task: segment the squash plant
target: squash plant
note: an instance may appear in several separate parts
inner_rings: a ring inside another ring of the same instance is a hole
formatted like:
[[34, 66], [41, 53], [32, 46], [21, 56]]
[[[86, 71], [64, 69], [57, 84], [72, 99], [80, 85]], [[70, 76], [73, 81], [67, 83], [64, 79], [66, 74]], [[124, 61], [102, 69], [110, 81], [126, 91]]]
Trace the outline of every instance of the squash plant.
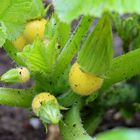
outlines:
[[[35, 83], [30, 88], [24, 89], [0, 88], [0, 104], [22, 107], [32, 108], [33, 112], [41, 119], [46, 129], [49, 124], [59, 125], [61, 134], [63, 140], [90, 140], [94, 139], [101, 140], [107, 140], [124, 139], [122, 140], [140, 139], [139, 129], [135, 129], [119, 128], [108, 132], [102, 133], [93, 138], [89, 134], [93, 134], [103, 118], [104, 113], [109, 109], [113, 107], [124, 110], [124, 112], [129, 112], [139, 110], [139, 88], [133, 86], [126, 80], [140, 73], [140, 51], [139, 47], [140, 41], [140, 27], [139, 16], [140, 10], [139, 6], [140, 0], [112, 0], [108, 1], [98, 0], [90, 0], [86, 1], [78, 0], [64, 0], [53, 0], [52, 5], [54, 6], [54, 10], [49, 17], [45, 18], [50, 6], [44, 8], [42, 0], [1, 0], [0, 9], [0, 44], [7, 53], [17, 65], [17, 68], [13, 68], [2, 74], [0, 78], [1, 82], [5, 82], [10, 84], [17, 83], [21, 84], [27, 82], [31, 77]], [[114, 57], [112, 27], [115, 28], [123, 43], [124, 54], [116, 57]], [[77, 19], [78, 24], [73, 30], [71, 24], [73, 19]], [[120, 16], [125, 13], [130, 13], [126, 16]], [[137, 75], [138, 83], [140, 78]], [[88, 106], [89, 110], [84, 109]], [[132, 107], [132, 111], [128, 109]]]

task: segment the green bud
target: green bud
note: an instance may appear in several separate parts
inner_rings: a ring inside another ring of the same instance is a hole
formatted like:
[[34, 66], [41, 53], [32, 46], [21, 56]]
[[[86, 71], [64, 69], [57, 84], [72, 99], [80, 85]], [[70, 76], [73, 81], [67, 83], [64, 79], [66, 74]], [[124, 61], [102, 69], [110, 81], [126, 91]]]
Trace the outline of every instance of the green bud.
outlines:
[[39, 109], [38, 115], [42, 121], [46, 124], [52, 124], [50, 123], [54, 124], [58, 124], [62, 117], [61, 113], [60, 112], [60, 107], [58, 103], [54, 102], [54, 100], [53, 100], [46, 102], [42, 102], [42, 104], [40, 108]]
[[21, 68], [14, 68], [8, 71], [2, 75], [0, 80], [4, 82], [11, 83], [22, 83], [27, 82], [30, 78], [30, 73], [27, 68], [23, 67], [19, 67]]

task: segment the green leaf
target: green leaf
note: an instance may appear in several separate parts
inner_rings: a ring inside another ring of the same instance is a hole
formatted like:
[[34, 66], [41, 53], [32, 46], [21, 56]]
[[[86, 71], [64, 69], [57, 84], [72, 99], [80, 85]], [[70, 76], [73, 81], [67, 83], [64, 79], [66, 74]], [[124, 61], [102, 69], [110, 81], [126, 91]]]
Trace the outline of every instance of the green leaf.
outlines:
[[45, 53], [46, 60], [46, 64], [48, 67], [48, 71], [51, 73], [53, 70], [54, 66], [56, 62], [57, 57], [59, 53], [59, 49], [57, 47], [57, 42], [56, 37], [53, 37], [53, 38], [48, 45], [45, 45], [46, 52]]
[[0, 104], [8, 105], [12, 106], [25, 107], [31, 107], [32, 100], [35, 95], [34, 90], [30, 89], [23, 89], [25, 90], [19, 89], [4, 88], [0, 88]]
[[139, 59], [140, 53], [140, 49], [135, 49], [137, 50], [131, 51], [130, 52], [125, 54], [125, 55], [120, 56], [113, 59], [111, 68], [110, 69], [106, 74], [107, 80], [106, 78], [103, 84], [102, 89], [105, 89], [114, 84], [123, 80], [125, 80], [131, 78], [133, 76], [140, 74], [140, 63]]
[[42, 0], [32, 0], [31, 8], [31, 12], [29, 14], [29, 19], [33, 19], [40, 18], [44, 16], [45, 16], [45, 11], [44, 7], [43, 2]]
[[17, 57], [17, 52], [18, 52], [16, 48], [15, 48], [11, 42], [12, 41], [7, 40], [6, 41], [3, 47], [4, 49], [7, 53], [12, 59], [12, 60], [16, 62], [16, 64], [18, 64], [20, 66], [25, 66], [25, 64], [22, 60], [21, 57], [20, 59], [18, 55]]
[[45, 35], [47, 39], [52, 39], [54, 35], [57, 35], [58, 33], [57, 28], [57, 24], [58, 24], [56, 20], [55, 15], [52, 15], [49, 21], [46, 25], [45, 30]]
[[13, 40], [14, 39], [23, 31], [25, 24], [27, 21], [28, 20], [36, 18], [40, 18], [45, 15], [44, 8], [42, 0], [5, 0], [1, 0], [0, 9], [0, 21], [4, 22], [5, 25], [7, 30], [7, 37], [9, 40]]
[[2, 75], [0, 80], [4, 82], [11, 83], [20, 83], [21, 81], [21, 75], [20, 75], [18, 70], [15, 68], [8, 70], [7, 72]]
[[105, 74], [109, 69], [110, 68], [113, 56], [113, 52], [112, 37], [112, 29], [110, 21], [107, 15], [104, 15], [99, 21], [92, 32], [90, 34], [84, 43], [83, 46], [78, 55], [78, 60], [77, 60], [79, 65], [80, 65], [82, 70], [88, 73], [94, 74], [100, 76], [104, 76]]
[[59, 34], [58, 35], [58, 41], [60, 45], [60, 46], [62, 49], [65, 45], [67, 41], [70, 36], [71, 30], [71, 24], [69, 24], [62, 22], [59, 20], [58, 28], [57, 29]]
[[55, 14], [53, 14], [50, 19], [48, 23], [46, 24], [45, 33], [46, 37], [51, 40], [54, 36], [55, 35], [57, 36], [58, 44], [60, 48], [63, 48], [66, 43], [66, 40], [67, 42], [69, 36], [71, 32], [71, 24], [66, 24], [68, 23], [61, 22]]
[[0, 17], [10, 5], [10, 1], [12, 0], [1, 0], [0, 9]]
[[112, 11], [119, 12], [120, 14], [136, 12], [134, 13], [140, 13], [140, 9], [139, 6], [140, 0], [105, 0], [85, 0], [87, 1], [79, 0], [70, 0], [72, 1], [66, 0], [53, 0], [53, 4], [55, 8], [56, 13], [57, 13], [59, 18], [64, 21], [67, 22], [69, 22], [81, 15], [90, 15], [98, 17], [100, 17], [104, 11]]
[[3, 2], [4, 1], [6, 0], [2, 0], [2, 1], [3, 5], [1, 6], [0, 5], [0, 9], [2, 6], [6, 7], [1, 11], [0, 20], [3, 21], [7, 29], [7, 34], [8, 39], [14, 39], [19, 35], [22, 30], [23, 30], [24, 26], [25, 23], [28, 18], [28, 14], [29, 14], [31, 8], [31, 4], [32, 0], [10, 0], [6, 2], [8, 3]]
[[56, 61], [55, 67], [54, 68], [55, 70], [53, 74], [54, 78], [56, 78], [62, 74], [68, 66], [74, 56], [78, 51], [83, 40], [86, 35], [86, 33], [87, 33], [90, 26], [93, 20], [93, 18], [88, 16], [84, 17], [82, 17], [77, 27], [73, 33], [70, 37], [68, 41], [67, 41]]
[[63, 106], [68, 107], [72, 106], [75, 102], [79, 100], [80, 97], [81, 99], [81, 96], [76, 94], [70, 89], [71, 90], [69, 90], [65, 93], [60, 95], [58, 98], [58, 102]]
[[19, 52], [18, 55], [23, 61], [24, 62], [25, 62], [27, 66], [31, 71], [43, 73], [47, 73], [49, 70], [48, 71], [48, 66], [46, 62], [46, 47], [41, 41], [37, 39], [32, 45], [29, 45], [25, 46], [25, 47], [22, 52]]
[[106, 132], [103, 132], [97, 135], [96, 138], [98, 140], [139, 140], [140, 138], [140, 129], [136, 129], [122, 128], [118, 128], [116, 129], [110, 130]]
[[4, 44], [7, 36], [6, 29], [6, 28], [3, 22], [0, 22], [0, 47]]

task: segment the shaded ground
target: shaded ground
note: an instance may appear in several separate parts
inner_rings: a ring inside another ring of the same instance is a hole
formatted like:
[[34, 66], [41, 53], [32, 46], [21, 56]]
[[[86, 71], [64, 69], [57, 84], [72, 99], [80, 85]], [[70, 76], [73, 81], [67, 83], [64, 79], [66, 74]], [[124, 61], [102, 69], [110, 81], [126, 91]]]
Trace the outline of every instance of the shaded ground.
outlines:
[[115, 127], [123, 127], [136, 128], [140, 128], [140, 113], [135, 113], [133, 117], [132, 115], [132, 118], [128, 119], [124, 118], [121, 114], [121, 113], [114, 109], [109, 109], [111, 110], [107, 111], [102, 122], [97, 129], [95, 133], [101, 132], [107, 130], [107, 129], [111, 129]]
[[24, 109], [20, 109], [15, 107], [11, 107], [3, 106], [1, 104], [0, 109], [0, 140], [45, 140], [46, 134], [45, 136], [45, 131], [43, 127], [40, 123], [36, 129], [32, 126], [31, 121], [31, 114], [28, 110]]

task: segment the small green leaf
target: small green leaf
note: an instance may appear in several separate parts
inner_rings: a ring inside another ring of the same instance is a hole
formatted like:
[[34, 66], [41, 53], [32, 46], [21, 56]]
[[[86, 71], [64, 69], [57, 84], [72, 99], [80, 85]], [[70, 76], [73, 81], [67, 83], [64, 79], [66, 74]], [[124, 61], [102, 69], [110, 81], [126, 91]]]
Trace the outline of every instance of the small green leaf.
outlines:
[[29, 15], [29, 19], [32, 20], [30, 19], [43, 18], [41, 17], [45, 16], [45, 11], [44, 7], [43, 2], [42, 0], [32, 0], [31, 9]]
[[71, 24], [66, 23], [62, 22], [59, 20], [58, 26], [57, 29], [59, 34], [58, 35], [58, 41], [60, 45], [60, 46], [62, 49], [65, 45], [67, 41], [70, 36], [71, 30]]
[[48, 66], [46, 62], [46, 47], [41, 41], [37, 39], [32, 45], [29, 45], [25, 46], [25, 47], [22, 52], [17, 53], [17, 54], [23, 61], [24, 62], [25, 62], [27, 66], [31, 71], [43, 73], [47, 73], [48, 71]]
[[46, 25], [45, 31], [45, 35], [47, 39], [52, 39], [54, 35], [57, 35], [58, 33], [57, 28], [57, 24], [58, 24], [56, 20], [55, 15], [53, 14], [50, 19], [48, 23]]
[[107, 15], [104, 15], [99, 21], [92, 32], [90, 34], [84, 43], [83, 46], [78, 55], [78, 60], [77, 60], [80, 65], [82, 70], [88, 73], [94, 74], [100, 76], [104, 76], [104, 75], [109, 69], [110, 68], [113, 56], [112, 36], [111, 24], [109, 19]]
[[66, 43], [66, 40], [67, 42], [69, 36], [71, 32], [70, 33], [71, 29], [71, 24], [66, 24], [68, 23], [61, 22], [55, 14], [53, 14], [49, 20], [49, 21], [46, 25], [45, 32], [45, 36], [46, 34], [47, 39], [52, 39], [54, 36], [55, 34], [57, 37], [58, 43], [60, 48], [63, 48]]
[[60, 112], [60, 108], [59, 104], [55, 103], [53, 99], [52, 101], [44, 102], [42, 102], [42, 104], [40, 108], [39, 109], [38, 113], [37, 113], [39, 117], [44, 123], [48, 124], [52, 123], [53, 124], [58, 124], [62, 117], [61, 113]]

